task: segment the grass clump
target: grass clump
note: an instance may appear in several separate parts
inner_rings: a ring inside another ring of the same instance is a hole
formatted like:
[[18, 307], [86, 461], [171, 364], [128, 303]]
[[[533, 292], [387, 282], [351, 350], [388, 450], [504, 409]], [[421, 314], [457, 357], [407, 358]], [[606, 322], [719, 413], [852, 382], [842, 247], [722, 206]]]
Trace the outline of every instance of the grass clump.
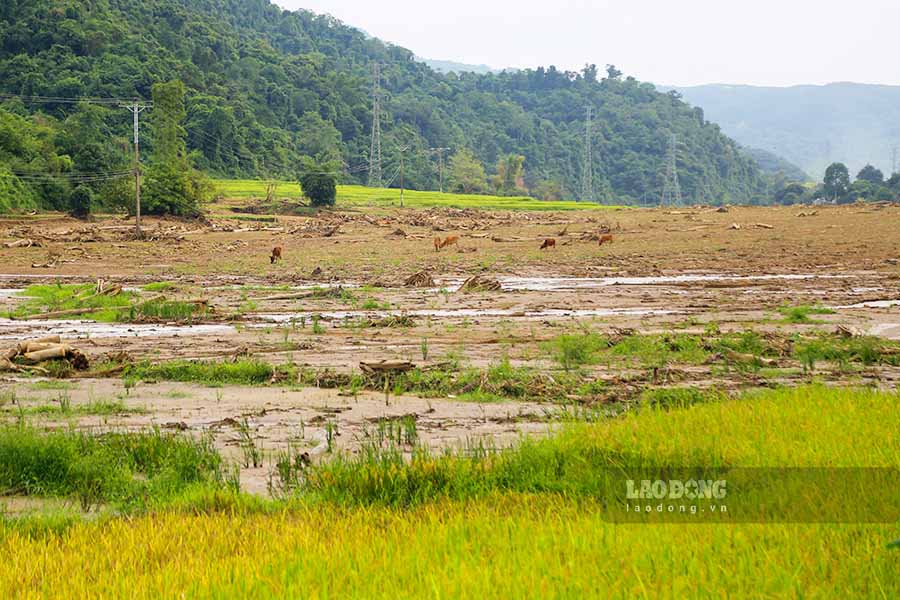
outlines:
[[176, 284], [174, 282], [163, 281], [159, 282], [152, 282], [143, 286], [144, 291], [157, 293], [161, 292], [174, 290], [176, 288]]
[[146, 362], [135, 364], [126, 368], [122, 377], [147, 381], [164, 381], [191, 382], [210, 385], [256, 385], [269, 383], [276, 374], [276, 369], [273, 365], [257, 360], [240, 360], [232, 362], [212, 362], [178, 360], [153, 364]]
[[0, 488], [21, 495], [76, 498], [85, 511], [104, 502], [132, 508], [142, 505], [151, 497], [158, 501], [176, 495], [190, 485], [206, 483], [218, 484], [222, 482], [222, 460], [209, 441], [161, 433], [157, 430], [145, 433], [109, 433], [100, 435], [71, 431], [45, 433], [23, 425], [0, 427]]
[[95, 288], [93, 284], [67, 284], [58, 283], [54, 284], [31, 285], [20, 293], [25, 300], [9, 315], [16, 318], [47, 312], [88, 309], [107, 309], [94, 312], [89, 315], [91, 319], [104, 322], [112, 322], [117, 320], [119, 309], [127, 307], [132, 303], [134, 296], [133, 292], [122, 291], [115, 295], [94, 295]]
[[791, 307], [780, 307], [779, 312], [784, 316], [784, 322], [796, 324], [804, 324], [821, 323], [821, 320], [812, 319], [809, 315], [819, 315], [834, 314], [835, 310], [819, 305], [802, 305]]
[[545, 350], [567, 371], [580, 366], [596, 363], [598, 357], [598, 351], [609, 346], [608, 340], [604, 337], [594, 333], [585, 333], [583, 334], [565, 334], [557, 337], [544, 345]]

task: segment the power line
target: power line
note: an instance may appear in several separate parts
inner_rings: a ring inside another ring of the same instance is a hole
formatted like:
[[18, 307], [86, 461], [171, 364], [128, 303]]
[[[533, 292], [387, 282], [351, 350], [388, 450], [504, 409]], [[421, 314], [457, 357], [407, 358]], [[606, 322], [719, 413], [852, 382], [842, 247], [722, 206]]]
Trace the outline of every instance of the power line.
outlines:
[[373, 63], [373, 115], [371, 147], [369, 157], [369, 187], [382, 187], [382, 161], [381, 138], [381, 112], [380, 63]]
[[[37, 104], [41, 103], [50, 104], [75, 104], [84, 103], [114, 105], [119, 105], [126, 102], [131, 102], [131, 100], [118, 98], [82, 97], [62, 97], [0, 93], [0, 100], [19, 100], [25, 103], [32, 103]], [[142, 103], [152, 107], [152, 102], [142, 102]]]
[[677, 171], [677, 137], [673, 132], [670, 136], [666, 162], [666, 172], [663, 190], [661, 200], [661, 205], [682, 205], [682, 196]]

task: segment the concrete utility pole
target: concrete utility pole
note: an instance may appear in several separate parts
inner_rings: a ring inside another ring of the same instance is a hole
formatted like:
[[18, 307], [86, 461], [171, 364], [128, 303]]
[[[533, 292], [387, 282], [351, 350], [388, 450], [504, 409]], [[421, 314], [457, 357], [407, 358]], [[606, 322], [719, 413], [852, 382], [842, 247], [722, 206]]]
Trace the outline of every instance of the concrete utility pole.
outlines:
[[373, 114], [371, 146], [369, 158], [369, 187], [374, 187], [378, 188], [382, 187], [382, 164], [381, 131], [380, 121], [381, 117], [381, 98], [380, 75], [380, 64], [376, 62], [373, 66]]
[[673, 132], [670, 137], [670, 141], [667, 154], [666, 169], [663, 191], [661, 199], [661, 205], [678, 205], [682, 204], [682, 198], [680, 186], [677, 173], [677, 137]]
[[586, 120], [584, 150], [583, 165], [582, 197], [581, 200], [592, 202], [595, 200], [594, 194], [592, 172], [593, 168], [592, 147], [592, 140], [591, 136], [592, 130], [592, 106], [586, 106]]
[[140, 159], [140, 146], [139, 115], [142, 111], [150, 107], [150, 104], [142, 104], [136, 99], [132, 104], [120, 105], [133, 113], [134, 143], [134, 163], [133, 167], [135, 180], [135, 189], [136, 193], [135, 202], [135, 236], [140, 239], [142, 236], [141, 221], [141, 182]]
[[440, 193], [444, 193], [444, 168], [443, 153], [450, 150], [450, 148], [444, 147], [438, 147], [434, 148], [430, 148], [430, 150], [436, 152], [438, 156], [439, 170], [439, 187]]
[[400, 167], [399, 171], [400, 185], [400, 207], [402, 208], [404, 205], [404, 155], [406, 151], [411, 147], [409, 146], [405, 146], [400, 149]]

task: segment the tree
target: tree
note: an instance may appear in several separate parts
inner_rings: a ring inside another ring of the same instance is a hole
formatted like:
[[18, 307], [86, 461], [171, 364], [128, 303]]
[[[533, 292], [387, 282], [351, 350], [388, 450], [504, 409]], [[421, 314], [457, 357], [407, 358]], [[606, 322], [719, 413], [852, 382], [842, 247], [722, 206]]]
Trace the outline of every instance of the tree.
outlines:
[[515, 195], [521, 193], [527, 193], [527, 189], [524, 182], [524, 168], [525, 156], [514, 154], [510, 154], [498, 160], [497, 173], [493, 179], [495, 191], [500, 195]]
[[532, 190], [533, 196], [534, 196], [542, 200], [549, 201], [561, 200], [563, 194], [562, 189], [559, 183], [551, 180], [541, 180]]
[[802, 201], [808, 191], [803, 184], [797, 183], [790, 183], [781, 188], [775, 195], [776, 202], [783, 205], [792, 205]]
[[835, 201], [846, 196], [849, 190], [850, 182], [849, 169], [842, 163], [837, 162], [831, 164], [826, 170], [824, 181], [824, 193], [827, 199]]
[[70, 198], [71, 214], [72, 216], [80, 219], [84, 219], [90, 216], [93, 199], [93, 193], [91, 189], [85, 185], [79, 185], [73, 192]]
[[880, 170], [869, 164], [864, 167], [857, 175], [857, 180], [866, 181], [873, 184], [880, 185], [884, 183], [884, 175]]
[[302, 169], [299, 179], [303, 195], [310, 200], [311, 205], [316, 207], [333, 206], [336, 201], [337, 170], [340, 165], [333, 161], [320, 162], [307, 157], [303, 162]]
[[451, 158], [449, 162], [449, 175], [450, 191], [467, 194], [482, 193], [486, 190], [486, 174], [483, 166], [469, 148], [461, 148]]
[[208, 192], [209, 186], [205, 179], [193, 169], [186, 145], [186, 132], [183, 124], [186, 117], [184, 84], [178, 80], [167, 83], [157, 83], [152, 86], [153, 108], [150, 121], [150, 131], [153, 151], [146, 179], [143, 210], [149, 214], [170, 214], [184, 216], [196, 216], [199, 212], [199, 204]]

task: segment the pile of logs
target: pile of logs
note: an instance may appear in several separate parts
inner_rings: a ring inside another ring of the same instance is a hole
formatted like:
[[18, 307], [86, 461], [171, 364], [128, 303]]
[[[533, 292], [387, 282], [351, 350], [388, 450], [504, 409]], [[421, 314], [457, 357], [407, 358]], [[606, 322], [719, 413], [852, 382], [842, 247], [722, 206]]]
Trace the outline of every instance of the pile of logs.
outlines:
[[[0, 350], [0, 371], [16, 372], [26, 370], [46, 361], [61, 359], [68, 360], [74, 369], [81, 370], [89, 369], [89, 361], [83, 353], [69, 345], [61, 341], [60, 336], [57, 335], [21, 342], [14, 347], [4, 350]], [[23, 365], [17, 364], [17, 362], [24, 363]]]

